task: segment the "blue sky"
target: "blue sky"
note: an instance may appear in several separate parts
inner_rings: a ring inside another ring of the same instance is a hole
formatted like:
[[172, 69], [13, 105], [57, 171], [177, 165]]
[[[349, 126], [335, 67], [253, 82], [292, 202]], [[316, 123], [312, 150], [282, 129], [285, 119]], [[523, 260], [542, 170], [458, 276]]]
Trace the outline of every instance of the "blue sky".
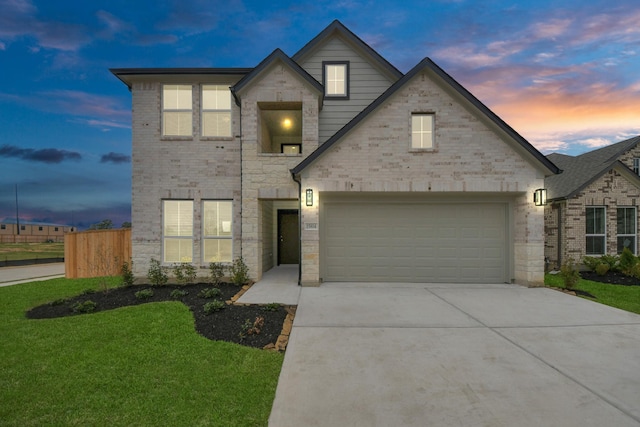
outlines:
[[117, 225], [130, 220], [131, 150], [131, 97], [126, 87], [109, 72], [109, 68], [150, 67], [253, 67], [278, 47], [290, 56], [337, 18], [404, 73], [425, 57], [430, 57], [543, 153], [558, 152], [577, 154], [640, 134], [640, 4], [635, 0], [580, 1], [558, 0], [482, 0], [329, 1], [107, 0], [0, 0], [0, 127], [0, 220], [15, 220], [15, 184], [19, 189], [20, 221], [41, 221], [85, 227], [108, 217]]

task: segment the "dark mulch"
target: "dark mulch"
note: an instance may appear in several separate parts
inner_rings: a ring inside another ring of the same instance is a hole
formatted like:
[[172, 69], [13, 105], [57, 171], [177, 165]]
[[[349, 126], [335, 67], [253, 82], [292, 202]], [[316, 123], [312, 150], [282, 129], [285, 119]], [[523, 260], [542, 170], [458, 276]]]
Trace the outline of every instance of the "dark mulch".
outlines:
[[592, 271], [581, 271], [580, 274], [583, 279], [604, 283], [621, 285], [630, 286], [640, 286], [640, 280], [630, 276], [627, 276], [619, 272], [614, 271], [610, 271], [605, 274], [601, 276]]
[[[78, 303], [89, 301], [96, 303], [95, 312], [154, 302], [171, 301], [180, 301], [187, 305], [194, 315], [196, 332], [209, 339], [226, 341], [257, 348], [262, 348], [271, 343], [275, 344], [282, 330], [283, 323], [287, 313], [284, 306], [278, 306], [277, 311], [269, 311], [260, 305], [237, 305], [227, 304], [224, 309], [207, 315], [204, 310], [204, 305], [214, 300], [203, 298], [198, 296], [203, 289], [212, 288], [210, 284], [200, 283], [191, 285], [144, 286], [140, 285], [116, 288], [106, 292], [100, 292], [88, 293], [42, 305], [29, 310], [26, 314], [29, 319], [37, 319], [54, 318], [83, 314], [74, 312], [73, 307]], [[222, 296], [215, 298], [227, 301], [242, 289], [232, 284], [222, 284], [218, 286]], [[243, 327], [248, 319], [252, 325], [258, 317], [262, 317], [265, 323], [258, 334], [243, 334]], [[147, 299], [136, 298], [135, 293], [144, 289], [149, 289], [153, 290], [154, 295]], [[170, 294], [177, 289], [187, 291], [187, 295], [177, 299], [172, 298]]]

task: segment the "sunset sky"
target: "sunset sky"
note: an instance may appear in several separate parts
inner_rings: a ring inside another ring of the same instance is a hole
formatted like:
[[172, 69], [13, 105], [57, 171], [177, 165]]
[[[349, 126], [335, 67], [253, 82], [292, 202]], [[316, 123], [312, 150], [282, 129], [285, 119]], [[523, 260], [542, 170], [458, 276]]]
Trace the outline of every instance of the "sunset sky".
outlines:
[[109, 68], [152, 67], [254, 67], [277, 47], [291, 56], [336, 18], [404, 73], [428, 56], [546, 155], [552, 151], [577, 154], [640, 134], [640, 3], [636, 0], [535, 0], [482, 0], [329, 1], [143, 0], [0, 0], [0, 105], [0, 221], [15, 221], [15, 187], [17, 183], [21, 221], [36, 221], [84, 227], [108, 218], [117, 226], [130, 219], [131, 151], [131, 97], [126, 87], [109, 72]]

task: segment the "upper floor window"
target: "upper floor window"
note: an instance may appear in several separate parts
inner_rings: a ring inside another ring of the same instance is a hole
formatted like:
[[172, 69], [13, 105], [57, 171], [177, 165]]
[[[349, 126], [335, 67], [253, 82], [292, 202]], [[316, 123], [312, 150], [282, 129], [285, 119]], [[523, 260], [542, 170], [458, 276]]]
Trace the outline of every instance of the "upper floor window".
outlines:
[[586, 228], [585, 232], [586, 236], [586, 255], [604, 255], [606, 251], [605, 207], [586, 207]]
[[202, 85], [202, 136], [223, 137], [232, 137], [231, 122], [231, 94], [229, 88], [225, 86], [215, 85]]
[[5, 224], [1, 224], [3, 225], [0, 225], [0, 229], [5, 230], [6, 229], [6, 225]]
[[633, 161], [633, 171], [638, 175], [640, 175], [640, 158], [634, 158]]
[[338, 98], [348, 99], [349, 95], [349, 62], [323, 62], [323, 78], [325, 90], [325, 97]]
[[416, 149], [432, 149], [434, 145], [433, 131], [434, 127], [434, 114], [412, 113], [411, 135], [412, 133], [411, 142], [411, 148]]
[[163, 135], [168, 136], [192, 136], [192, 85], [163, 85]]

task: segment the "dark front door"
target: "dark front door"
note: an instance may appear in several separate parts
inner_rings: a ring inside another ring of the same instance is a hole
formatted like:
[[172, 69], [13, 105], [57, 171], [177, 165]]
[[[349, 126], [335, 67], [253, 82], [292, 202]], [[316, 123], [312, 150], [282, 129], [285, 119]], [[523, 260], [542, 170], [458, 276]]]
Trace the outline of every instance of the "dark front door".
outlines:
[[283, 264], [299, 264], [299, 233], [298, 210], [278, 210], [278, 265]]

